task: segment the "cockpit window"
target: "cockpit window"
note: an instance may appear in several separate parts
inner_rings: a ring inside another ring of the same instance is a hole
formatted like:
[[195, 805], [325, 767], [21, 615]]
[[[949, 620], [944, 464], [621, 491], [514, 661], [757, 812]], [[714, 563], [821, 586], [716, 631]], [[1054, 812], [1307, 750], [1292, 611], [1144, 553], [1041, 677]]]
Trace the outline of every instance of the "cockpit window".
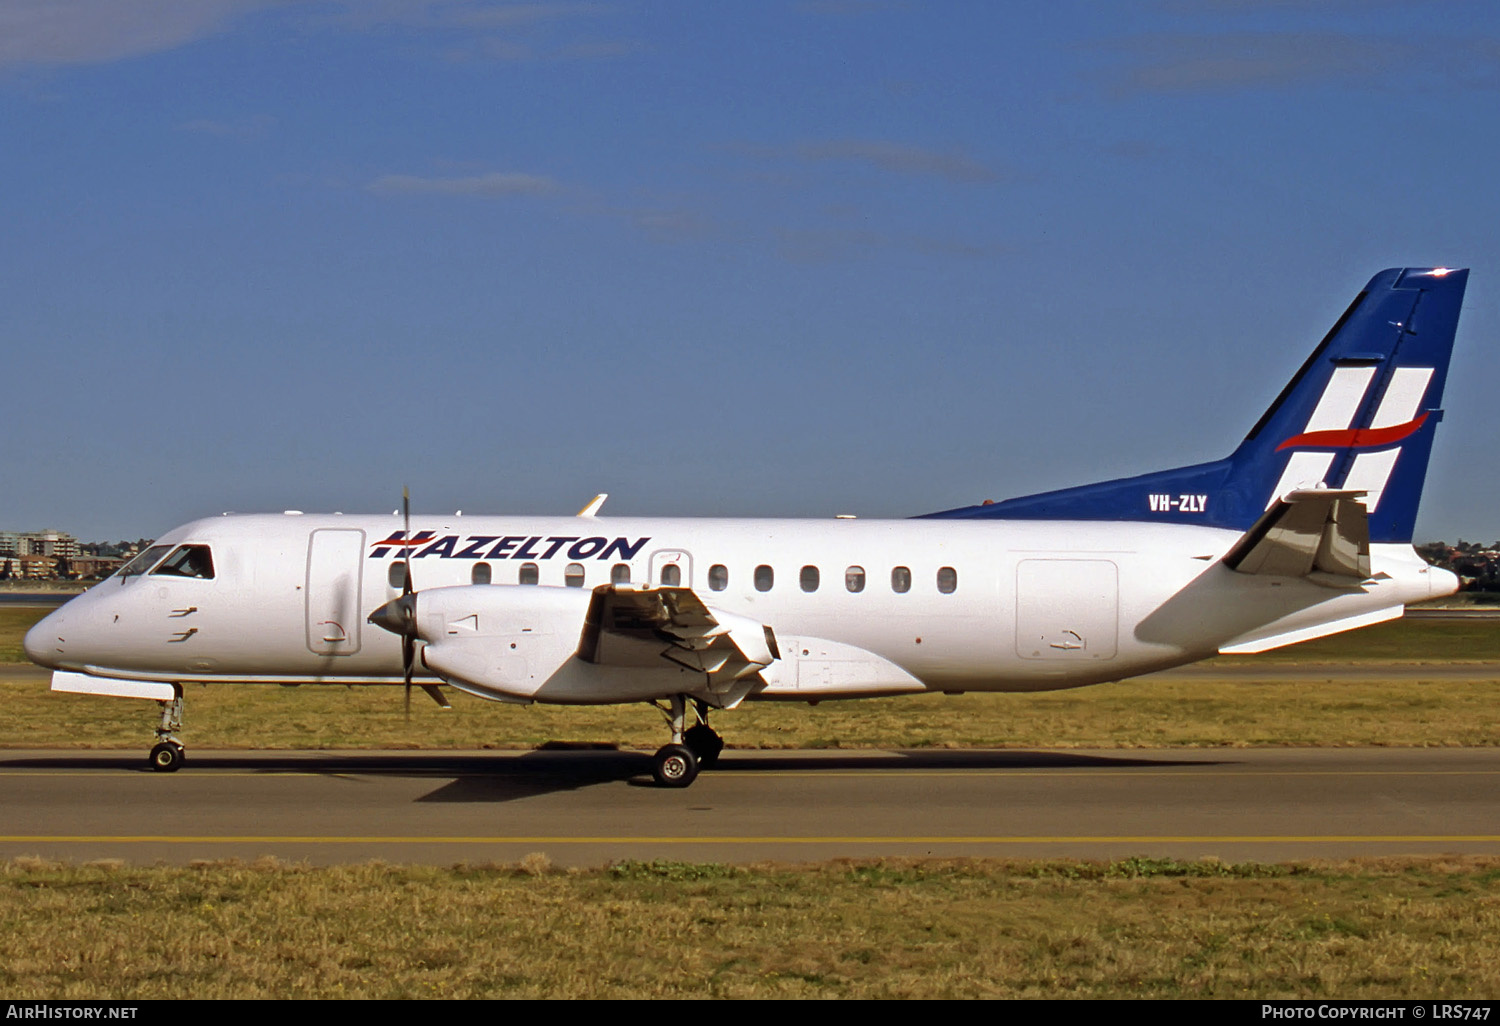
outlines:
[[177, 548], [152, 574], [207, 579], [213, 579], [214, 575], [213, 563], [208, 545], [184, 545]]
[[163, 545], [150, 547], [125, 564], [116, 574], [121, 578], [144, 574], [173, 547], [169, 545]]

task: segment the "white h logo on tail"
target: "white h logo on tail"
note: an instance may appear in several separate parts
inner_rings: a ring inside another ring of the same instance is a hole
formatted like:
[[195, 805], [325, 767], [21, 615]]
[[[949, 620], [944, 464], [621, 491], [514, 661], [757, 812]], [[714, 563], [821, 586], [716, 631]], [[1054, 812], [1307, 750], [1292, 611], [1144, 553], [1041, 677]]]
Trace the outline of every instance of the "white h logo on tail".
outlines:
[[[1373, 366], [1337, 367], [1307, 424], [1304, 433], [1282, 442], [1278, 449], [1296, 447], [1266, 505], [1267, 509], [1290, 490], [1322, 486], [1338, 449], [1392, 445], [1390, 449], [1358, 454], [1341, 487], [1367, 491], [1366, 505], [1371, 513], [1376, 509], [1401, 451], [1395, 444], [1417, 430], [1425, 419], [1415, 414], [1433, 374], [1433, 368], [1401, 367], [1394, 370], [1379, 407], [1367, 428], [1350, 430], [1351, 424], [1376, 374]], [[1308, 451], [1310, 446], [1326, 451]]]

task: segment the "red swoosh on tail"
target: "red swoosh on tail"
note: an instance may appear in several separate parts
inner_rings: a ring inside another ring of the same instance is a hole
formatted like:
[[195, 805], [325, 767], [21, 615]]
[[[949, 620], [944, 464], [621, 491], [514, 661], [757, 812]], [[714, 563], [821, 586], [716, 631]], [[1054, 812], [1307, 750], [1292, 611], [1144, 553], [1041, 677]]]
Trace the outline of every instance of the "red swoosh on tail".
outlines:
[[1279, 444], [1276, 451], [1292, 448], [1369, 448], [1388, 445], [1402, 441], [1421, 428], [1429, 414], [1425, 413], [1406, 423], [1378, 429], [1356, 429], [1330, 430], [1310, 432], [1291, 437]]

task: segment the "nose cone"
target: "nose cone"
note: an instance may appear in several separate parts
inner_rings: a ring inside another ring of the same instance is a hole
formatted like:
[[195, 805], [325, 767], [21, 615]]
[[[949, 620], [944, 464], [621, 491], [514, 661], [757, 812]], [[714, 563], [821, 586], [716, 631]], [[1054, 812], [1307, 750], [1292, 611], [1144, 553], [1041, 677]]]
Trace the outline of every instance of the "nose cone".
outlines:
[[26, 634], [23, 640], [23, 648], [27, 657], [37, 664], [50, 669], [56, 669], [61, 656], [63, 624], [63, 619], [59, 612], [54, 612], [45, 617], [33, 626]]
[[416, 594], [412, 593], [393, 600], [381, 606], [369, 615], [368, 621], [398, 635], [412, 637], [416, 636]]

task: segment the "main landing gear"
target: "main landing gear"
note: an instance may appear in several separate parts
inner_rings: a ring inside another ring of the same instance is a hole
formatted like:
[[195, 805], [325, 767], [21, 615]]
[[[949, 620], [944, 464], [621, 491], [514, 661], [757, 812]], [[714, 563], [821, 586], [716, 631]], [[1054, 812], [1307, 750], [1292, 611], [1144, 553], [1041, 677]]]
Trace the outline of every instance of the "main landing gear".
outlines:
[[183, 698], [181, 685], [173, 684], [174, 698], [170, 701], [159, 701], [162, 711], [161, 720], [155, 732], [158, 742], [151, 750], [149, 760], [150, 767], [157, 772], [174, 772], [181, 768], [185, 760], [185, 748], [175, 735], [182, 727]]
[[698, 723], [690, 728], [686, 728], [688, 695], [673, 695], [669, 700], [669, 708], [658, 707], [667, 719], [671, 729], [672, 741], [657, 751], [653, 759], [653, 776], [658, 786], [681, 788], [689, 786], [696, 777], [700, 769], [711, 768], [716, 762], [724, 746], [723, 740], [707, 723], [707, 704], [693, 699], [693, 707]]

